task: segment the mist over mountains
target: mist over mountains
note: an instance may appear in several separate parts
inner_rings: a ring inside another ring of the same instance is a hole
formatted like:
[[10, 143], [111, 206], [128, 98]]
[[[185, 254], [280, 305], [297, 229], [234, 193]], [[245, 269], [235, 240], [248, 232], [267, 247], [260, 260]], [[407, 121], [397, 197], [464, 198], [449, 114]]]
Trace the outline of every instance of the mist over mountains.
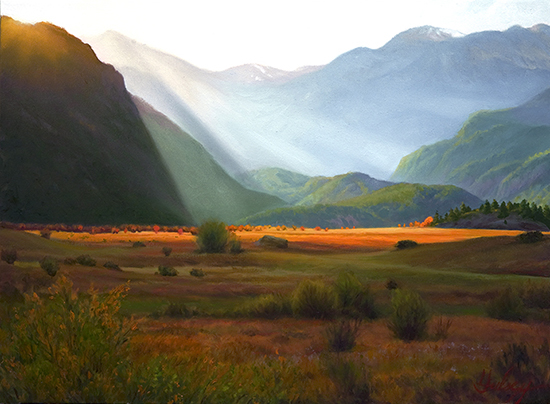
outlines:
[[144, 99], [200, 141], [224, 168], [232, 175], [252, 169], [274, 166], [315, 175], [332, 175], [353, 171], [364, 172], [377, 178], [388, 178], [402, 157], [423, 145], [453, 137], [470, 114], [481, 109], [497, 109], [519, 105], [550, 86], [550, 26], [538, 25], [530, 28], [513, 27], [503, 32], [489, 31], [462, 36], [451, 31], [428, 27], [415, 28], [401, 33], [379, 49], [358, 48], [342, 55], [326, 66], [287, 73], [260, 66], [243, 66], [223, 72], [206, 71], [112, 32], [88, 40], [101, 60], [112, 64], [124, 75], [129, 91]]

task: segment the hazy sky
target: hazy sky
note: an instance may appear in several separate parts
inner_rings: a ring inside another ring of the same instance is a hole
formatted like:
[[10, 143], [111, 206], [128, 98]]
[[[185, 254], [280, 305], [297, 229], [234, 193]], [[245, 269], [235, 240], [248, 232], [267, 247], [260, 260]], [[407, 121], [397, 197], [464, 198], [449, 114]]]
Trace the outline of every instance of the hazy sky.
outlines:
[[196, 0], [1, 0], [1, 13], [26, 22], [48, 21], [63, 27], [76, 36], [94, 35], [112, 29], [161, 50], [174, 54], [202, 68], [218, 70], [246, 63], [257, 63], [285, 69], [293, 69], [301, 66], [327, 63], [342, 53], [360, 46], [378, 48], [400, 32], [413, 27], [427, 25], [452, 29], [467, 33], [485, 30], [503, 30], [516, 24], [528, 27], [540, 23], [550, 24], [550, 0], [329, 0]]

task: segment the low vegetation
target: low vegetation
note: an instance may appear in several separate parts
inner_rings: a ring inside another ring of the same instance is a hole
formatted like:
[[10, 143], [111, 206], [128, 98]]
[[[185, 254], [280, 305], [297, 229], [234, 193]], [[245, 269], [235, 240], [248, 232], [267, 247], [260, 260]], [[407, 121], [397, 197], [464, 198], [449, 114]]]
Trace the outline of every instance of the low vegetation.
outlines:
[[417, 292], [406, 290], [397, 289], [392, 292], [391, 306], [392, 304], [392, 312], [388, 322], [388, 326], [393, 333], [395, 337], [407, 341], [419, 340], [427, 337], [428, 323], [431, 317], [431, 311], [427, 304]]
[[178, 271], [175, 268], [167, 266], [161, 265], [158, 266], [158, 272], [156, 272], [162, 276], [176, 276], [178, 275]]
[[17, 259], [17, 250], [14, 248], [8, 248], [6, 249], [2, 249], [1, 252], [0, 257], [2, 261], [4, 261], [9, 264], [14, 264]]
[[206, 253], [223, 253], [225, 251], [230, 239], [230, 233], [227, 229], [225, 223], [214, 221], [208, 221], [199, 226], [196, 242], [199, 248], [199, 252]]
[[83, 254], [83, 255], [78, 256], [75, 260], [79, 265], [92, 267], [96, 266], [97, 262], [97, 261], [87, 254]]
[[337, 313], [337, 295], [333, 288], [320, 281], [305, 280], [298, 285], [292, 296], [292, 309], [295, 314], [299, 316], [313, 318], [324, 319], [331, 318]]
[[49, 276], [54, 277], [57, 273], [59, 269], [59, 262], [55, 259], [51, 257], [44, 257], [40, 262], [40, 266]]

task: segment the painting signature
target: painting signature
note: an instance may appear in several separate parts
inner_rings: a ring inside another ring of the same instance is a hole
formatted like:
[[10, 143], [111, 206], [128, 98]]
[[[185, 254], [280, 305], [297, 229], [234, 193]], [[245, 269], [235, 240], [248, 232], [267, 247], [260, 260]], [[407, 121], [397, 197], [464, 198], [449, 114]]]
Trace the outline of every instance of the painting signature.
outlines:
[[509, 380], [509, 376], [515, 367], [511, 367], [503, 376], [501, 380], [493, 380], [492, 375], [492, 369], [488, 372], [484, 369], [478, 381], [474, 381], [474, 387], [477, 392], [481, 394], [489, 392], [505, 392], [511, 394], [510, 401], [516, 404], [520, 404], [527, 393], [531, 391], [538, 390], [546, 388], [550, 388], [550, 385], [540, 384], [542, 385], [537, 385], [531, 380], [520, 382]]

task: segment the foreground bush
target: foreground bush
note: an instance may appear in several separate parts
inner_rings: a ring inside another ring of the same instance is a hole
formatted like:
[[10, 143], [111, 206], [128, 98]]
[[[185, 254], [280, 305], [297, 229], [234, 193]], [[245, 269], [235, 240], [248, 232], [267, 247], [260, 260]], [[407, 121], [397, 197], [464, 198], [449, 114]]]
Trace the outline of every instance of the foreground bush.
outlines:
[[487, 314], [491, 317], [496, 319], [512, 321], [520, 321], [524, 319], [526, 315], [525, 306], [518, 292], [510, 287], [508, 287], [502, 291], [493, 299], [489, 302], [486, 308]]
[[418, 246], [418, 243], [412, 240], [401, 240], [396, 243], [395, 247], [400, 250], [405, 249], [413, 248]]
[[539, 231], [532, 231], [530, 232], [525, 232], [520, 234], [516, 236], [516, 239], [522, 243], [534, 243], [542, 241], [544, 237], [543, 233]]
[[17, 252], [15, 248], [10, 248], [8, 249], [2, 249], [0, 255], [1, 260], [11, 265], [12, 264], [17, 260]]
[[199, 251], [203, 253], [224, 253], [230, 238], [230, 232], [227, 231], [225, 223], [216, 221], [207, 221], [199, 227], [196, 242], [199, 248]]
[[306, 280], [301, 282], [293, 293], [292, 302], [292, 310], [295, 315], [306, 317], [323, 319], [332, 317], [336, 314], [337, 296], [333, 288], [319, 281]]
[[431, 317], [431, 312], [428, 306], [418, 293], [401, 289], [397, 289], [392, 292], [393, 294], [391, 301], [392, 311], [388, 324], [388, 326], [393, 333], [395, 337], [407, 341], [418, 340], [426, 337], [427, 333], [428, 323]]
[[162, 248], [162, 252], [164, 255], [168, 257], [172, 252], [172, 248], [170, 247], [166, 247], [166, 246]]
[[361, 318], [372, 319], [377, 318], [378, 312], [374, 303], [374, 297], [371, 292], [369, 287], [361, 283], [352, 272], [343, 272], [339, 274], [334, 286], [334, 288], [338, 296], [338, 302], [341, 308], [343, 314], [356, 318]]
[[90, 257], [92, 256], [86, 254], [85, 255], [81, 255], [76, 258], [76, 263], [77, 263], [83, 266], [88, 266], [92, 267], [96, 266], [96, 260]]
[[[331, 356], [324, 359], [325, 366], [327, 373], [337, 389], [337, 393], [338, 401], [333, 401], [342, 404], [367, 404], [372, 402], [371, 397], [371, 384], [369, 381], [367, 371], [365, 367], [362, 363], [357, 363], [351, 360], [343, 358], [339, 356]], [[326, 401], [331, 402], [328, 398]]]
[[58, 261], [50, 257], [44, 257], [40, 262], [40, 266], [48, 275], [52, 276], [52, 277], [56, 275], [56, 274], [59, 269], [59, 265]]
[[529, 280], [523, 287], [519, 292], [522, 300], [526, 307], [545, 310], [550, 308], [550, 285], [548, 282], [544, 283], [536, 283]]
[[127, 379], [129, 363], [128, 338], [135, 325], [118, 317], [120, 299], [128, 292], [128, 285], [123, 285], [104, 295], [99, 295], [92, 289], [88, 295], [78, 295], [73, 291], [71, 282], [62, 276], [54, 286], [49, 297], [43, 299], [35, 294], [26, 297], [23, 307], [16, 310], [0, 346], [0, 402], [109, 402], [127, 400], [120, 392]]
[[329, 350], [333, 352], [344, 352], [352, 350], [356, 344], [356, 340], [359, 334], [361, 321], [360, 319], [341, 319], [330, 324], [324, 331], [325, 336]]

